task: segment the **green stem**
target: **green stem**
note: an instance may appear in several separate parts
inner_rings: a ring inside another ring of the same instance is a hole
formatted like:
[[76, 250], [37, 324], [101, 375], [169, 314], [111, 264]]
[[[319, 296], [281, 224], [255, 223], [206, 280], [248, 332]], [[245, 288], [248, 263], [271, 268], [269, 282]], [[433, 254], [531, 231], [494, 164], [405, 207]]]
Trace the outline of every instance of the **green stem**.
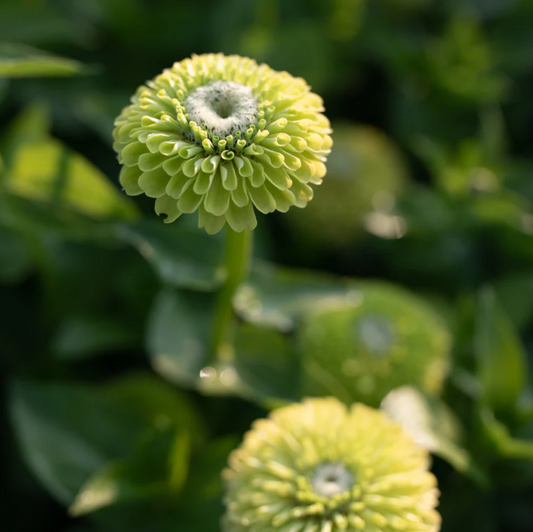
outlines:
[[232, 302], [234, 294], [239, 286], [245, 279], [249, 272], [252, 253], [253, 235], [252, 231], [245, 231], [238, 233], [227, 227], [226, 232], [226, 241], [225, 264], [227, 272], [226, 280], [218, 295], [215, 312], [212, 342], [212, 353], [216, 356], [231, 356], [234, 325], [234, 314]]

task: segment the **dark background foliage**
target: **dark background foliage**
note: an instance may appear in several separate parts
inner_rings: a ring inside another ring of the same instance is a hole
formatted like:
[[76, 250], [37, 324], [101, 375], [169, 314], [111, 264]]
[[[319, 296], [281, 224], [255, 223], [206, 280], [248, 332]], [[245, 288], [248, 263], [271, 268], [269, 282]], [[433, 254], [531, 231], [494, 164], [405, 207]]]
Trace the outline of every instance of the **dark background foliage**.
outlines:
[[[0, 173], [0, 517], [3, 530], [59, 532], [214, 530], [221, 510], [219, 473], [227, 455], [253, 421], [282, 400], [297, 398], [298, 369], [290, 355], [292, 333], [244, 324], [237, 338], [241, 355], [234, 366], [216, 365], [217, 382], [199, 378], [198, 370], [212, 365], [200, 342], [208, 336], [214, 289], [220, 284], [222, 241], [195, 230], [195, 221], [185, 219], [168, 228], [156, 220], [151, 199], [122, 197], [117, 187], [119, 167], [111, 147], [112, 122], [138, 85], [192, 53], [220, 52], [244, 55], [305, 78], [324, 99], [328, 117], [336, 124], [365, 124], [386, 133], [406, 168], [402, 190], [384, 210], [370, 202], [352, 207], [358, 216], [355, 233], [336, 245], [317, 236], [312, 215], [296, 214], [261, 217], [256, 235], [255, 257], [290, 268], [304, 268], [352, 278], [388, 280], [415, 292], [438, 308], [454, 337], [453, 362], [444, 397], [464, 428], [463, 446], [476, 460], [462, 469], [446, 449], [433, 462], [442, 492], [443, 531], [526, 532], [533, 529], [533, 412], [530, 389], [533, 310], [533, 97], [533, 3], [528, 0], [149, 0], [2, 0], [0, 7]], [[340, 279], [285, 270], [281, 274], [257, 267], [253, 294], [277, 324], [292, 324], [293, 303], [305, 304], [305, 296], [348, 290]], [[44, 77], [2, 70], [14, 58], [31, 60], [41, 51], [79, 61], [62, 65], [52, 58]], [[250, 300], [236, 308], [243, 323], [252, 322]], [[244, 380], [235, 383], [235, 367]]]

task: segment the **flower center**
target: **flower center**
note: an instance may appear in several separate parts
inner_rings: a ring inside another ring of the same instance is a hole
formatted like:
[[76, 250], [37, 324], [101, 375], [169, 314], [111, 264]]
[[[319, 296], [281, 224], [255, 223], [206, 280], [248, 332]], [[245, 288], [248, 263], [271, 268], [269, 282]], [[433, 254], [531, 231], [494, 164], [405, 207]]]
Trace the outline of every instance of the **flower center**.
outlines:
[[311, 482], [312, 488], [316, 494], [326, 497], [329, 497], [343, 493], [351, 489], [354, 483], [354, 477], [343, 464], [337, 463], [327, 463], [316, 466]]
[[362, 344], [375, 355], [383, 355], [387, 353], [391, 347], [394, 341], [394, 332], [388, 320], [379, 316], [367, 316], [358, 321], [357, 328], [357, 334]]
[[256, 121], [257, 107], [257, 99], [253, 96], [251, 88], [234, 82], [224, 81], [215, 81], [198, 88], [189, 95], [184, 102], [189, 120], [196, 122], [200, 127], [204, 128], [212, 134], [221, 137], [234, 134], [239, 130], [242, 134]]

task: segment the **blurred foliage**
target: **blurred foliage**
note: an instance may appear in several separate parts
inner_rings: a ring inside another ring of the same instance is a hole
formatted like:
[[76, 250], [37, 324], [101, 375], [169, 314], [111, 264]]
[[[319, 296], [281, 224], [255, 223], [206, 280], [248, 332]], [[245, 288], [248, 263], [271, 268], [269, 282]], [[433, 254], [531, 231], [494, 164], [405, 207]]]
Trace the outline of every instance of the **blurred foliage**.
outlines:
[[[199, 0], [192, 5], [173, 0], [9, 0], [0, 3], [0, 427], [0, 513], [5, 530], [55, 532], [155, 532], [217, 530], [222, 507], [220, 474], [227, 456], [251, 424], [268, 409], [311, 393], [378, 403], [385, 396], [383, 408], [434, 453], [445, 532], [529, 532], [533, 521], [533, 360], [533, 217], [532, 100], [528, 88], [533, 78], [533, 3], [526, 0]], [[186, 219], [165, 227], [156, 220], [148, 201], [126, 198], [117, 187], [119, 167], [111, 148], [113, 121], [137, 86], [174, 62], [197, 52], [240, 53], [303, 77], [324, 97], [328, 115], [337, 127], [328, 175], [307, 210], [263, 217], [257, 230], [253, 270], [232, 301], [236, 315], [235, 352], [214, 356], [209, 346], [216, 292], [227, 277], [222, 240], [199, 231]], [[397, 362], [387, 348], [400, 343], [416, 359], [400, 366], [389, 386], [381, 373]], [[427, 388], [421, 375], [434, 359], [445, 361], [437, 370], [438, 386]], [[375, 378], [381, 382], [378, 394], [362, 393]]]

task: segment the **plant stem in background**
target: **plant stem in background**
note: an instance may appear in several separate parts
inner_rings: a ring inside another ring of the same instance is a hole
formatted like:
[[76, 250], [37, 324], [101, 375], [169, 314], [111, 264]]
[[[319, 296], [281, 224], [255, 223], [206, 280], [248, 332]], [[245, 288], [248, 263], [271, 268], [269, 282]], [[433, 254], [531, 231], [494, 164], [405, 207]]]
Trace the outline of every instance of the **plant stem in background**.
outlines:
[[232, 340], [234, 320], [234, 313], [232, 303], [233, 297], [238, 287], [248, 275], [252, 256], [253, 238], [253, 231], [236, 232], [228, 226], [226, 230], [226, 239], [225, 264], [227, 272], [227, 277], [224, 285], [219, 293], [216, 305], [212, 341], [212, 352], [215, 356], [224, 355], [232, 355]]

